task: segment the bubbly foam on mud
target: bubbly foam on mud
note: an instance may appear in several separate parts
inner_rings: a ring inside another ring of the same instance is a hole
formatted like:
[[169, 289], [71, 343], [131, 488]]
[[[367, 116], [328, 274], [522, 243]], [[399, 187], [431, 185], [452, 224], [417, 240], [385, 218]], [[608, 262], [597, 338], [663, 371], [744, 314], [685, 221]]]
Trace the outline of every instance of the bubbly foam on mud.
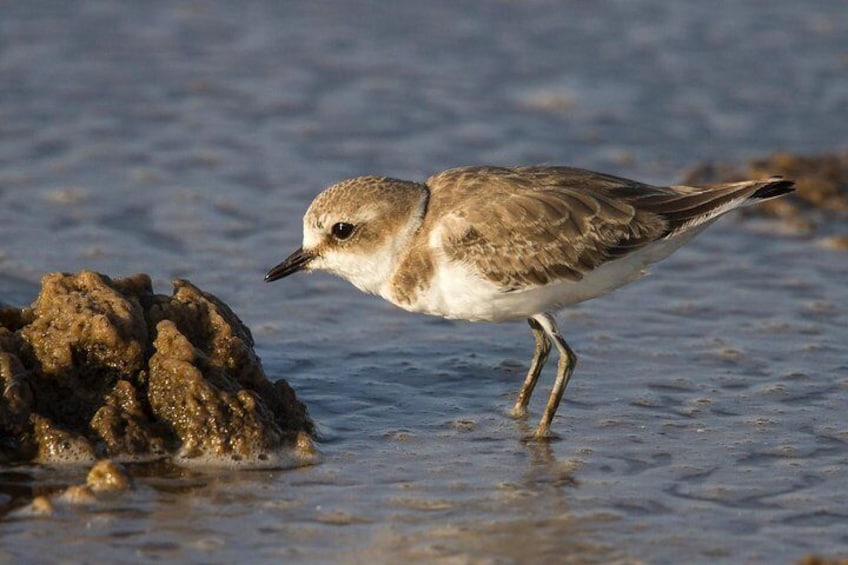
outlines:
[[281, 469], [292, 468], [315, 464], [320, 461], [320, 455], [311, 438], [307, 433], [302, 432], [297, 435], [294, 447], [272, 450], [263, 449], [261, 445], [255, 445], [249, 450], [249, 455], [245, 456], [237, 454], [216, 455], [211, 453], [195, 454], [187, 453], [182, 451], [173, 456], [173, 462], [181, 466], [201, 468], [258, 469]]
[[207, 454], [196, 456], [185, 456], [179, 453], [173, 457], [173, 462], [181, 466], [197, 468], [216, 468], [249, 470], [272, 469], [286, 469], [300, 467], [314, 464], [318, 462], [318, 456], [314, 454], [303, 454], [290, 452], [282, 449], [276, 452], [267, 452], [252, 454], [247, 457], [232, 454], [220, 456]]
[[64, 440], [60, 443], [51, 445], [49, 449], [43, 454], [39, 456], [40, 462], [54, 464], [77, 465], [87, 465], [93, 463], [96, 459], [90, 445], [82, 441]]

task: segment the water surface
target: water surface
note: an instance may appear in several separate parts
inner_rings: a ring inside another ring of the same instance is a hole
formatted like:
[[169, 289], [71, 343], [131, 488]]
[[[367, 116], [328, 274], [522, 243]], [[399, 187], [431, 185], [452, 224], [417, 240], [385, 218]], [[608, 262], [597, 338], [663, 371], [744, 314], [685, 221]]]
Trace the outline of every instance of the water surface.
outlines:
[[[12, 560], [48, 561], [174, 559], [203, 562], [285, 558], [307, 562], [395, 562], [638, 561], [791, 562], [808, 553], [848, 553], [848, 428], [844, 417], [848, 380], [847, 257], [758, 220], [725, 218], [634, 286], [560, 314], [561, 326], [581, 361], [553, 427], [560, 439], [544, 446], [522, 441], [536, 422], [552, 379], [552, 368], [544, 375], [526, 423], [507, 417], [533, 348], [526, 324], [466, 324], [407, 314], [326, 276], [301, 276], [268, 286], [263, 273], [300, 244], [300, 217], [317, 190], [344, 177], [369, 173], [419, 179], [456, 164], [573, 164], [655, 182], [675, 182], [687, 167], [702, 161], [743, 159], [775, 150], [818, 152], [846, 148], [844, 115], [848, 114], [848, 17], [842, 2], [536, 2], [321, 3], [223, 3], [19, 2], [0, 6], [0, 301], [21, 305], [33, 299], [42, 273], [88, 268], [116, 276], [148, 271], [162, 293], [173, 276], [185, 277], [226, 300], [252, 329], [268, 375], [287, 379], [306, 402], [324, 437], [322, 465], [289, 471], [136, 471], [137, 490], [88, 508], [62, 505], [50, 519], [7, 514], [0, 525], [0, 556]], [[85, 470], [24, 468], [0, 470], [0, 503], [8, 509], [83, 479]]]

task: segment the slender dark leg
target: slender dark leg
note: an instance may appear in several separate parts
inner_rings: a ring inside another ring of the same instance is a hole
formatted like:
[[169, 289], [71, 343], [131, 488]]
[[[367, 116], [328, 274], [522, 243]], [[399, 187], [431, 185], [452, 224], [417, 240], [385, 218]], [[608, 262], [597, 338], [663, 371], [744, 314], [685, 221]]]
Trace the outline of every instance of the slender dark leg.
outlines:
[[522, 388], [518, 395], [516, 402], [512, 411], [514, 417], [524, 416], [527, 410], [527, 406], [541, 371], [547, 359], [551, 347], [551, 343], [544, 330], [534, 318], [528, 318], [528, 322], [535, 339], [535, 349], [528, 373], [526, 377]]
[[532, 316], [558, 349], [560, 355], [558, 363], [556, 379], [546, 406], [535, 433], [536, 438], [544, 438], [549, 436], [551, 422], [556, 412], [565, 389], [576, 365], [577, 358], [560, 333], [553, 315], [546, 313]]

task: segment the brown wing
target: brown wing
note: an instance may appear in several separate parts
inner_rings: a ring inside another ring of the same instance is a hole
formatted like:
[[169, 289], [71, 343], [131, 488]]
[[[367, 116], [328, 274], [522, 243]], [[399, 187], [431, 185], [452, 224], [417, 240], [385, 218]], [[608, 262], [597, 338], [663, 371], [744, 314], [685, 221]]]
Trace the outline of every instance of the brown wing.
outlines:
[[681, 186], [659, 187], [582, 169], [537, 166], [516, 168], [472, 167], [453, 169], [431, 177], [427, 182], [431, 193], [426, 222], [438, 223], [444, 252], [452, 259], [473, 264], [481, 274], [507, 291], [545, 284], [555, 280], [577, 280], [606, 261], [619, 258], [663, 237], [669, 237], [713, 220], [724, 212], [754, 200], [776, 197], [792, 190], [792, 182], [779, 178], [695, 187]]
[[471, 264], [485, 277], [507, 291], [542, 285], [558, 280], [579, 280], [587, 273], [605, 262], [636, 250], [666, 233], [667, 223], [655, 214], [639, 210], [625, 201], [614, 197], [608, 192], [629, 186], [635, 190], [637, 183], [577, 169], [542, 167], [509, 169], [479, 167], [450, 170], [426, 181], [431, 191], [429, 218], [437, 218], [442, 248], [450, 259]]

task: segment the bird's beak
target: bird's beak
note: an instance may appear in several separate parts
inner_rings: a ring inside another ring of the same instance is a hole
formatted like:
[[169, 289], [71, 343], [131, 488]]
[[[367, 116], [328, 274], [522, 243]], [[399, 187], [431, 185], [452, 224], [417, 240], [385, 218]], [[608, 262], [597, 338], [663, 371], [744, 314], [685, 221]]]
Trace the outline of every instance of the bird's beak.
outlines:
[[307, 268], [309, 263], [315, 256], [315, 255], [301, 248], [298, 249], [282, 262], [271, 269], [265, 276], [265, 282], [271, 282], [283, 278], [296, 272]]

